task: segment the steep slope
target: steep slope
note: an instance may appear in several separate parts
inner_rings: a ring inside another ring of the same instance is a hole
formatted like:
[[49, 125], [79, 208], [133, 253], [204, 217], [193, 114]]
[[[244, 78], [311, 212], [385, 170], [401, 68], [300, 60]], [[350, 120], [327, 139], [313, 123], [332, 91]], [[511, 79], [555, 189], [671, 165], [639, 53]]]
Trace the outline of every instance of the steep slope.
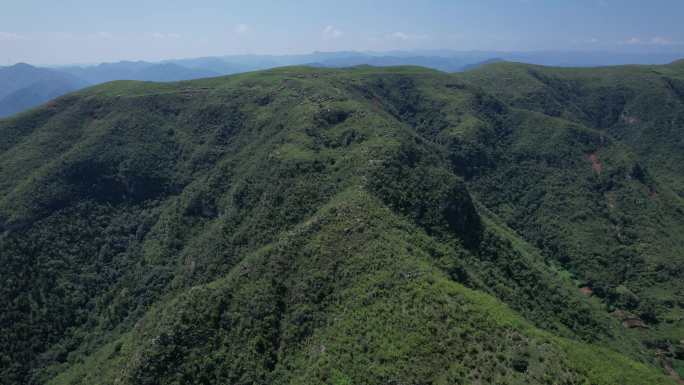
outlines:
[[572, 120], [601, 131], [630, 146], [653, 172], [684, 197], [684, 175], [679, 166], [684, 158], [684, 136], [681, 131], [684, 126], [684, 69], [676, 62], [668, 66], [633, 66], [577, 69], [573, 68], [552, 68], [509, 63], [495, 64], [468, 73], [465, 78], [506, 101], [515, 107], [541, 112], [547, 115]]
[[77, 83], [64, 79], [57, 78], [48, 80], [40, 80], [24, 88], [18, 90], [0, 99], [0, 116], [9, 116], [16, 113], [24, 111], [36, 106], [85, 86], [85, 83]]
[[[412, 67], [383, 69], [330, 70], [295, 68], [170, 84], [115, 82], [65, 96], [36, 111], [0, 122], [0, 276], [2, 280], [0, 334], [2, 383], [107, 384], [237, 383], [470, 383], [671, 384], [655, 355], [606, 311], [604, 303], [577, 290], [593, 270], [581, 268], [580, 251], [555, 255], [572, 237], [575, 222], [530, 209], [521, 203], [548, 194], [548, 211], [598, 204], [595, 184], [602, 182], [587, 156], [599, 143], [622, 170], [633, 170], [637, 157], [621, 153], [625, 145], [579, 123], [512, 108], [456, 76]], [[655, 207], [627, 207], [649, 220], [635, 239], [652, 246], [669, 234], [673, 237], [650, 255], [673, 273], [661, 282], [662, 289], [676, 288], [678, 262], [674, 257], [680, 249], [676, 231], [684, 223], [676, 210], [682, 203], [664, 188]], [[645, 182], [637, 178], [610, 186], [623, 202], [640, 196]], [[590, 242], [608, 242], [614, 235], [601, 213], [588, 212], [585, 221], [600, 230]], [[627, 258], [610, 261], [614, 266], [643, 273], [639, 262]], [[582, 181], [568, 193], [558, 190], [570, 180]], [[609, 285], [625, 277], [597, 277], [596, 281]], [[675, 211], [656, 221], [668, 207]], [[586, 193], [574, 206], [563, 206]], [[526, 156], [545, 166], [527, 164]]]
[[13, 66], [0, 68], [0, 117], [5, 117], [39, 105], [57, 97], [87, 86], [86, 82], [70, 75], [47, 69], [34, 67], [27, 64], [20, 63]]
[[[313, 384], [326, 383], [434, 383], [501, 382], [526, 384], [553, 381], [572, 383], [664, 383], [656, 373], [611, 351], [591, 348], [535, 330], [492, 298], [464, 288], [432, 266], [434, 243], [417, 229], [393, 215], [361, 191], [350, 190], [335, 198], [329, 205], [275, 243], [246, 258], [226, 278], [195, 288], [155, 309], [142, 319], [141, 326], [95, 354], [93, 359], [57, 377], [53, 383], [120, 381], [139, 384], [176, 383], [273, 383]], [[615, 361], [605, 366], [594, 366], [606, 358]]]
[[[684, 101], [679, 90], [684, 68], [678, 62], [667, 66], [635, 66], [588, 69], [560, 69], [508, 63], [490, 65], [459, 77], [508, 102], [527, 123], [502, 145], [477, 150], [492, 157], [507, 159], [493, 162], [487, 157], [487, 170], [472, 176], [471, 187], [485, 204], [550, 258], [559, 260], [573, 272], [586, 287], [608, 304], [608, 308], [651, 348], [671, 359], [684, 333], [682, 307], [684, 262], [682, 188], [684, 180], [681, 168], [684, 133]], [[548, 131], [551, 125], [565, 125], [567, 129]]]

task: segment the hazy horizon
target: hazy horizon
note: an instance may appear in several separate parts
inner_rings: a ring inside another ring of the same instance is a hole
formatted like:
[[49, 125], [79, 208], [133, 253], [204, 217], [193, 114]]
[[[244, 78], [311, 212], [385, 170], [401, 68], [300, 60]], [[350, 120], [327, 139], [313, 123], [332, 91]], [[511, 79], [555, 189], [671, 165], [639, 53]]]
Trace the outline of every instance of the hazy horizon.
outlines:
[[[225, 54], [193, 56], [168, 57], [156, 59], [150, 59], [132, 58], [85, 62], [66, 62], [62, 63], [44, 62], [16, 61], [4, 63], [0, 63], [0, 67], [5, 68], [20, 64], [27, 64], [32, 66], [48, 68], [89, 67], [104, 64], [131, 63], [141, 62], [148, 63], [177, 63], [186, 60], [220, 58], [231, 63], [231, 59], [269, 57], [276, 58], [335, 54], [366, 55], [379, 58], [386, 57], [407, 57], [446, 58], [470, 55], [474, 56], [471, 65], [490, 59], [499, 59], [507, 61], [517, 61], [532, 64], [540, 64], [533, 60], [513, 60], [507, 59], [507, 55], [519, 56], [523, 55], [538, 56], [542, 57], [546, 54], [551, 55], [573, 55], [578, 60], [586, 59], [593, 55], [608, 58], [614, 54], [615, 63], [597, 64], [601, 65], [642, 64], [665, 64], [684, 58], [684, 52], [653, 52], [649, 53], [639, 52], [626, 52], [602, 50], [591, 51], [587, 50], [538, 50], [502, 51], [434, 49], [430, 50], [417, 50], [357, 51], [348, 50], [340, 51], [314, 51], [299, 53]], [[554, 63], [545, 65], [565, 66], [562, 64]], [[639, 59], [632, 61], [623, 61], [627, 58]]]
[[114, 4], [75, 0], [53, 3], [36, 0], [5, 5], [0, 20], [0, 66], [23, 62], [38, 65], [89, 64], [130, 60], [157, 61], [172, 59], [247, 54], [265, 54], [278, 55], [344, 51], [377, 52], [425, 50], [524, 52], [554, 51], [565, 52], [612, 52], [616, 54], [684, 54], [684, 32], [679, 17], [684, 11], [684, 2], [672, 0], [651, 1], [646, 7], [643, 1], [583, 0], [572, 2], [533, 0], [450, 1], [436, 0], [421, 2], [380, 0], [372, 2], [356, 0], [340, 4], [329, 1], [300, 0], [297, 4], [263, 0], [249, 2], [210, 0], [193, 3], [153, 0], [142, 2], [122, 0]]

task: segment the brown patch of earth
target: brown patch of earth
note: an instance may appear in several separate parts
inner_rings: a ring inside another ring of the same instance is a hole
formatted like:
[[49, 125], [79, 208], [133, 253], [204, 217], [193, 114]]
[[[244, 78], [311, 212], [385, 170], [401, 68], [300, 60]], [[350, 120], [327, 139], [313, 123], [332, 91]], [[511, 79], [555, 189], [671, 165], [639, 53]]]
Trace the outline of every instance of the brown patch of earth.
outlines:
[[592, 164], [592, 168], [595, 173], [599, 175], [602, 173], [603, 169], [603, 165], [601, 161], [599, 159], [596, 153], [593, 153], [589, 155], [589, 160], [590, 160]]
[[593, 291], [592, 288], [588, 287], [589, 286], [584, 286], [579, 289], [581, 293], [587, 296], [589, 296], [593, 295]]
[[649, 329], [648, 325], [646, 325], [644, 321], [637, 317], [636, 318], [632, 318], [624, 320], [622, 322], [624, 327], [629, 329], [636, 328], [645, 329]]
[[623, 310], [617, 310], [612, 313], [612, 315], [620, 320], [625, 328], [632, 329], [632, 328], [649, 329], [649, 326], [641, 319], [637, 316], [633, 314]]

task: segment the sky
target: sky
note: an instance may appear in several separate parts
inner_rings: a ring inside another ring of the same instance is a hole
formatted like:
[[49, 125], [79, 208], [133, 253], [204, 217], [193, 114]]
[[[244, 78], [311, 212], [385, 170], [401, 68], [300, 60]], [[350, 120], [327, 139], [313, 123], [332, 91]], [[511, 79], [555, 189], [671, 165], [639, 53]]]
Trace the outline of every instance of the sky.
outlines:
[[684, 0], [347, 0], [343, 1], [323, 0], [106, 0], [0, 0], [0, 66], [21, 62], [48, 64], [92, 63], [125, 60], [153, 60], [238, 54], [292, 54], [319, 51], [379, 51], [428, 49], [504, 51], [568, 51], [655, 52], [684, 52]]

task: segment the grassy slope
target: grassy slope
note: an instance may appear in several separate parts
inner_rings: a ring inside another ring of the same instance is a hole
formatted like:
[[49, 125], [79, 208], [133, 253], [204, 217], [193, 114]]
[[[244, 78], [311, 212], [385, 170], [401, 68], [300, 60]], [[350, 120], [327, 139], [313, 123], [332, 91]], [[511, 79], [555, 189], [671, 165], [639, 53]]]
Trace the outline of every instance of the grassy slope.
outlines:
[[[559, 144], [570, 147], [590, 129], [514, 109], [449, 75], [410, 67], [394, 69], [319, 70], [296, 68], [174, 84], [115, 82], [62, 98], [44, 108], [0, 122], [0, 225], [6, 230], [1, 243], [3, 289], [2, 346], [13, 346], [2, 355], [3, 382], [73, 383], [112, 382], [119, 379], [125, 383], [209, 383], [213, 381], [293, 383], [412, 383], [468, 381], [536, 383], [566, 379], [568, 383], [667, 383], [652, 358], [595, 300], [582, 297], [564, 270], [546, 262], [547, 248], [511, 219], [523, 214], [517, 190], [503, 192], [504, 198], [484, 194], [507, 185], [496, 180], [507, 169], [493, 166], [511, 154], [495, 152], [501, 143], [528, 154], [524, 141], [545, 137], [533, 128], [542, 125], [555, 132], [546, 152], [534, 155], [551, 159]], [[584, 158], [516, 178], [522, 191], [540, 180], [551, 181], [563, 172], [595, 182]], [[543, 233], [563, 239], [556, 226], [571, 226], [557, 219]], [[544, 183], [553, 198], [564, 180]], [[628, 196], [642, 187], [629, 185], [618, 190]], [[561, 262], [583, 275], [573, 259]], [[473, 203], [461, 175], [476, 194]], [[677, 204], [665, 195], [664, 204]], [[577, 187], [580, 195], [590, 186]]]

